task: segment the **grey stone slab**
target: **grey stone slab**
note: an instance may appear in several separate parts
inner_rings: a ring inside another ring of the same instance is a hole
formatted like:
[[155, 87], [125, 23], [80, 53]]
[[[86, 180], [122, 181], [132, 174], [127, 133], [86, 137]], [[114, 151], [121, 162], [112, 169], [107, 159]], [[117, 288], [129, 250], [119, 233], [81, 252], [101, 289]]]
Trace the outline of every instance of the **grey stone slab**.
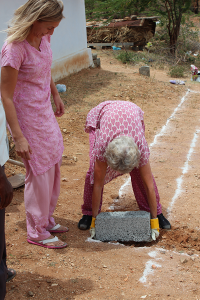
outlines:
[[96, 60], [97, 58], [97, 54], [92, 54], [93, 60]]
[[139, 73], [142, 75], [150, 77], [150, 67], [148, 66], [143, 66], [139, 68]]
[[100, 58], [97, 58], [96, 63], [97, 67], [99, 67], [101, 63], [100, 62]]
[[96, 234], [96, 239], [102, 241], [117, 241], [126, 242], [130, 241], [139, 242], [147, 242], [151, 241], [150, 215], [150, 213], [143, 211], [128, 211], [126, 212], [103, 212], [99, 214], [96, 218], [95, 226]]

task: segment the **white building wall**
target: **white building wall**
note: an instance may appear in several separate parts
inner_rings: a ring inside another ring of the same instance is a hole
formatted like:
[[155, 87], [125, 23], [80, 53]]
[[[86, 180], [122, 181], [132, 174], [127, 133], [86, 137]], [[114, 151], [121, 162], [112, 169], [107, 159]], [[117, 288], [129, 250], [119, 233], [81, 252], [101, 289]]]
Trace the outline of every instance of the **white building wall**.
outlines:
[[[85, 16], [85, 7], [84, 0], [63, 0], [64, 6], [64, 13], [65, 19], [63, 19], [58, 27], [56, 28], [51, 40], [51, 45], [53, 53], [52, 76], [55, 81], [64, 77], [72, 73], [77, 72], [92, 65], [92, 58], [91, 49], [87, 49], [86, 23]], [[14, 11], [20, 6], [27, 2], [24, 0], [0, 0], [0, 31], [6, 29], [8, 25], [8, 21], [12, 18]], [[0, 50], [3, 44], [6, 37], [6, 33], [0, 33]]]

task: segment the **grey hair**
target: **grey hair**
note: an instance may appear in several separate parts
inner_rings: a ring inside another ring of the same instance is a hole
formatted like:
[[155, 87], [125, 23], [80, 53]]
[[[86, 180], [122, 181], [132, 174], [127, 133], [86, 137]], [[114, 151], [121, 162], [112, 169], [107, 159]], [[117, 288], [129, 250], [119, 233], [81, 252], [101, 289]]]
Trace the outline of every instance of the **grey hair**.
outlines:
[[140, 152], [137, 145], [136, 144], [132, 138], [128, 136], [122, 136], [112, 140], [108, 145], [107, 147], [104, 155], [107, 161], [107, 163], [112, 169], [124, 174], [126, 173], [130, 173], [134, 168], [139, 166], [140, 156]]

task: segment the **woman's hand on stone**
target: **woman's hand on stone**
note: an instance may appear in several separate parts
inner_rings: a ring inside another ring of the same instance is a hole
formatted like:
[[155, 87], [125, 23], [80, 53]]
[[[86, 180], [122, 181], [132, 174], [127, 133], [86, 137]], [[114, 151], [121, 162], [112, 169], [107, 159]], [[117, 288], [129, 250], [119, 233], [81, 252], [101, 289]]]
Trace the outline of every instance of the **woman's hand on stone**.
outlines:
[[20, 137], [22, 138], [15, 139], [15, 146], [17, 154], [24, 159], [29, 160], [31, 159], [30, 154], [32, 154], [32, 151], [28, 142], [25, 137]]
[[56, 106], [56, 110], [55, 115], [57, 117], [61, 117], [64, 113], [64, 105], [62, 100], [59, 95], [60, 94], [54, 96], [54, 102]]

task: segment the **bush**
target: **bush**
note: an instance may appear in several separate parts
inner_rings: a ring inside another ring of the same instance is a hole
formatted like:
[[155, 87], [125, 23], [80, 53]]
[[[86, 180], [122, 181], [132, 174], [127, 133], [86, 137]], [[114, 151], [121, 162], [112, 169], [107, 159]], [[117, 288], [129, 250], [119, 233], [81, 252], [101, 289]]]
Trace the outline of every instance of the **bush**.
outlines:
[[176, 78], [184, 77], [184, 67], [182, 66], [177, 66], [179, 65], [172, 67], [171, 68], [169, 72], [170, 76]]
[[120, 51], [120, 52], [117, 56], [116, 58], [119, 60], [124, 64], [129, 63], [134, 61], [133, 57], [134, 55], [133, 53], [125, 51]]
[[189, 16], [185, 15], [182, 18], [182, 22], [178, 39], [176, 47], [176, 51], [175, 56], [171, 55], [170, 51], [169, 42], [169, 37], [167, 27], [166, 20], [162, 18], [157, 26], [155, 36], [151, 39], [152, 47], [148, 50], [152, 53], [165, 55], [167, 59], [173, 63], [176, 62], [190, 63], [194, 64], [197, 58], [193, 56], [194, 53], [198, 53], [200, 50], [199, 35], [199, 31], [189, 19]]

